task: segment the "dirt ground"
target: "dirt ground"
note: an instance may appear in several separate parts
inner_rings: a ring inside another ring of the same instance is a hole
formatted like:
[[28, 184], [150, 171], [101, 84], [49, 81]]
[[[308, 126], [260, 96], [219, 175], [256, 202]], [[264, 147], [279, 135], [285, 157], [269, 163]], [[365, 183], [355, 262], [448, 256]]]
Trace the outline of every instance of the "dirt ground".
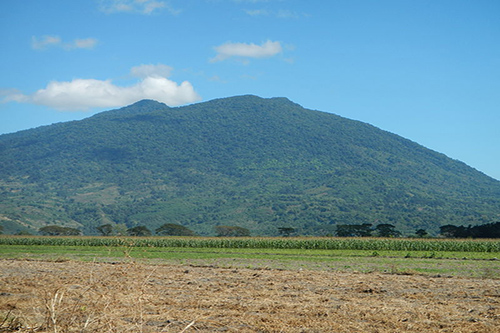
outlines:
[[500, 332], [500, 279], [473, 279], [373, 273], [366, 274], [318, 271], [227, 268], [166, 265], [149, 265], [131, 262], [125, 263], [87, 263], [74, 261], [54, 262], [11, 260], [0, 260], [0, 332], [232, 332]]

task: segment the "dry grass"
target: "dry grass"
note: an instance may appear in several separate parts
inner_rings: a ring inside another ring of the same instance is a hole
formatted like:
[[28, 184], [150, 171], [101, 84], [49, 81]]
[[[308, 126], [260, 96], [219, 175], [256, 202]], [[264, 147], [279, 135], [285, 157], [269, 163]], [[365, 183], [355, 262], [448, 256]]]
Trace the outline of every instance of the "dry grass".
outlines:
[[100, 263], [0, 260], [0, 332], [218, 332], [495, 332], [500, 332], [500, 280], [433, 277], [373, 273], [363, 274], [316, 271], [303, 271], [180, 266], [170, 265], [149, 265], [134, 263]]

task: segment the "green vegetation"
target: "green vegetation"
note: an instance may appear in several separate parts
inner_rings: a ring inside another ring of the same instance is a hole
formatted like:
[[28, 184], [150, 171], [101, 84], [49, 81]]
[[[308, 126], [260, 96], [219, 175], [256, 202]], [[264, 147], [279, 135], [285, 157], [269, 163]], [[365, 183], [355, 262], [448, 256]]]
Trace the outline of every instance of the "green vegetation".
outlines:
[[440, 232], [444, 237], [455, 238], [500, 238], [500, 222], [495, 223], [491, 223], [482, 225], [465, 227], [461, 226], [446, 225], [440, 227]]
[[264, 99], [253, 96], [240, 96], [175, 108], [152, 101], [142, 101], [125, 108], [101, 113], [83, 120], [58, 124], [0, 136], [0, 223], [5, 234], [37, 233], [40, 228], [53, 225], [80, 230], [85, 235], [103, 234], [99, 227], [107, 224], [124, 234], [130, 229], [142, 226], [154, 231], [166, 224], [177, 224], [203, 236], [217, 235], [216, 226], [241, 227], [258, 236], [278, 236], [287, 227], [296, 235], [334, 235], [339, 225], [388, 224], [407, 237], [420, 229], [435, 237], [443, 225], [474, 226], [498, 222], [500, 215], [500, 183], [461, 163], [410, 141], [367, 124], [327, 113], [308, 110], [283, 98]]
[[189, 248], [240, 249], [244, 248], [259, 249], [287, 249], [310, 250], [352, 250], [375, 251], [402, 251], [406, 252], [420, 251], [471, 252], [487, 252], [496, 253], [500, 252], [500, 240], [459, 240], [437, 239], [365, 238], [244, 238], [239, 237], [231, 238], [172, 237], [136, 237], [132, 238], [114, 237], [33, 237], [12, 236], [8, 237], [0, 237], [0, 245], [61, 246], [101, 246], [114, 247], [119, 246], [161, 248], [169, 247], [182, 248]]
[[150, 230], [147, 227], [143, 226], [138, 226], [127, 229], [127, 232], [129, 236], [134, 236], [138, 237], [151, 236], [152, 234]]
[[40, 234], [46, 236], [71, 236], [80, 235], [81, 231], [77, 229], [73, 228], [57, 226], [58, 225], [51, 225], [53, 226], [48, 226], [40, 228], [39, 231]]
[[113, 234], [113, 226], [110, 224], [104, 224], [106, 225], [102, 225], [96, 228], [96, 230], [100, 232], [102, 236], [109, 236]]
[[1, 236], [0, 241], [0, 258], [35, 259], [62, 261], [72, 260], [101, 261], [145, 260], [152, 263], [163, 263], [255, 268], [312, 269], [368, 272], [375, 271], [387, 272], [393, 274], [443, 274], [456, 276], [493, 277], [500, 275], [498, 260], [500, 256], [500, 242], [492, 240], [440, 240], [355, 238], [357, 239], [307, 238], [226, 238], [154, 237], [147, 238], [97, 237], [39, 237]]

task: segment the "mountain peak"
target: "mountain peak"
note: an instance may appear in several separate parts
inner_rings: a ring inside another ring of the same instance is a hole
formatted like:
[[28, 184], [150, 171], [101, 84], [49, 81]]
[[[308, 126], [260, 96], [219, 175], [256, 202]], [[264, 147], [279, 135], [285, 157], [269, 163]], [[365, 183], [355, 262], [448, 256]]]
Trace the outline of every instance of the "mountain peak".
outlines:
[[128, 106], [130, 107], [134, 106], [135, 107], [149, 107], [154, 106], [169, 107], [164, 103], [162, 103], [155, 100], [149, 99], [142, 99]]
[[303, 107], [298, 104], [293, 102], [285, 97], [276, 97], [266, 98], [250, 94], [245, 95], [241, 95], [230, 97], [220, 98], [201, 103], [199, 104], [205, 104], [203, 103], [219, 105], [217, 107], [223, 107], [227, 106], [236, 107], [244, 105], [245, 106], [253, 105], [266, 106], [277, 108], [294, 106], [295, 107]]
[[159, 110], [169, 109], [170, 107], [163, 103], [154, 100], [148, 99], [143, 99], [132, 104], [121, 108], [102, 112], [95, 115], [91, 118], [107, 116], [126, 115], [130, 115], [147, 113]]
[[218, 99], [174, 108], [152, 100], [142, 100], [123, 108], [102, 113], [87, 119], [45, 127], [41, 130], [24, 131], [21, 135], [0, 136], [0, 177], [5, 188], [17, 189], [2, 192], [0, 219], [13, 221], [19, 226], [30, 225], [33, 231], [51, 220], [82, 228], [85, 234], [95, 234], [98, 224], [124, 223], [128, 226], [144, 225], [153, 230], [166, 221], [175, 221], [203, 235], [213, 235], [213, 226], [225, 224], [251, 228], [253, 235], [278, 235], [277, 227], [288, 226], [305, 235], [325, 235], [333, 232], [337, 224], [391, 223], [408, 236], [419, 228], [435, 235], [443, 224], [476, 225], [498, 220], [500, 212], [500, 184], [467, 166], [408, 140], [364, 123], [300, 107], [285, 97], [263, 98], [252, 94]]
[[273, 102], [278, 102], [291, 103], [295, 104], [287, 98], [285, 97], [276, 97], [266, 98], [255, 95], [249, 94], [245, 95], [242, 95], [217, 99], [218, 100], [234, 101], [255, 102], [262, 102], [266, 101]]

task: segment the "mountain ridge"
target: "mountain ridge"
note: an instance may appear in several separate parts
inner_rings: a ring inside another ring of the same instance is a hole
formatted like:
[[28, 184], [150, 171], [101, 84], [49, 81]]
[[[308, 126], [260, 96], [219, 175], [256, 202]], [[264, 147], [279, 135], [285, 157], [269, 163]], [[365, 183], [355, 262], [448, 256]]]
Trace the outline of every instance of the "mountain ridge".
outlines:
[[500, 182], [458, 161], [394, 134], [365, 123], [348, 119], [332, 113], [308, 110], [284, 97], [266, 99], [252, 95], [242, 95], [172, 108], [156, 101], [144, 100], [125, 107], [100, 113], [80, 121], [67, 122], [0, 136], [2, 200], [0, 218], [14, 225], [22, 225], [31, 231], [50, 222], [81, 228], [85, 234], [94, 234], [97, 226], [104, 223], [122, 223], [128, 226], [145, 225], [153, 229], [164, 223], [175, 222], [186, 226], [203, 235], [213, 234], [213, 227], [219, 224], [245, 227], [257, 235], [276, 235], [277, 227], [292, 226], [303, 234], [330, 234], [337, 224], [388, 222], [394, 224], [408, 235], [416, 228], [425, 228], [435, 234], [442, 224], [474, 225], [498, 220], [500, 212]]

